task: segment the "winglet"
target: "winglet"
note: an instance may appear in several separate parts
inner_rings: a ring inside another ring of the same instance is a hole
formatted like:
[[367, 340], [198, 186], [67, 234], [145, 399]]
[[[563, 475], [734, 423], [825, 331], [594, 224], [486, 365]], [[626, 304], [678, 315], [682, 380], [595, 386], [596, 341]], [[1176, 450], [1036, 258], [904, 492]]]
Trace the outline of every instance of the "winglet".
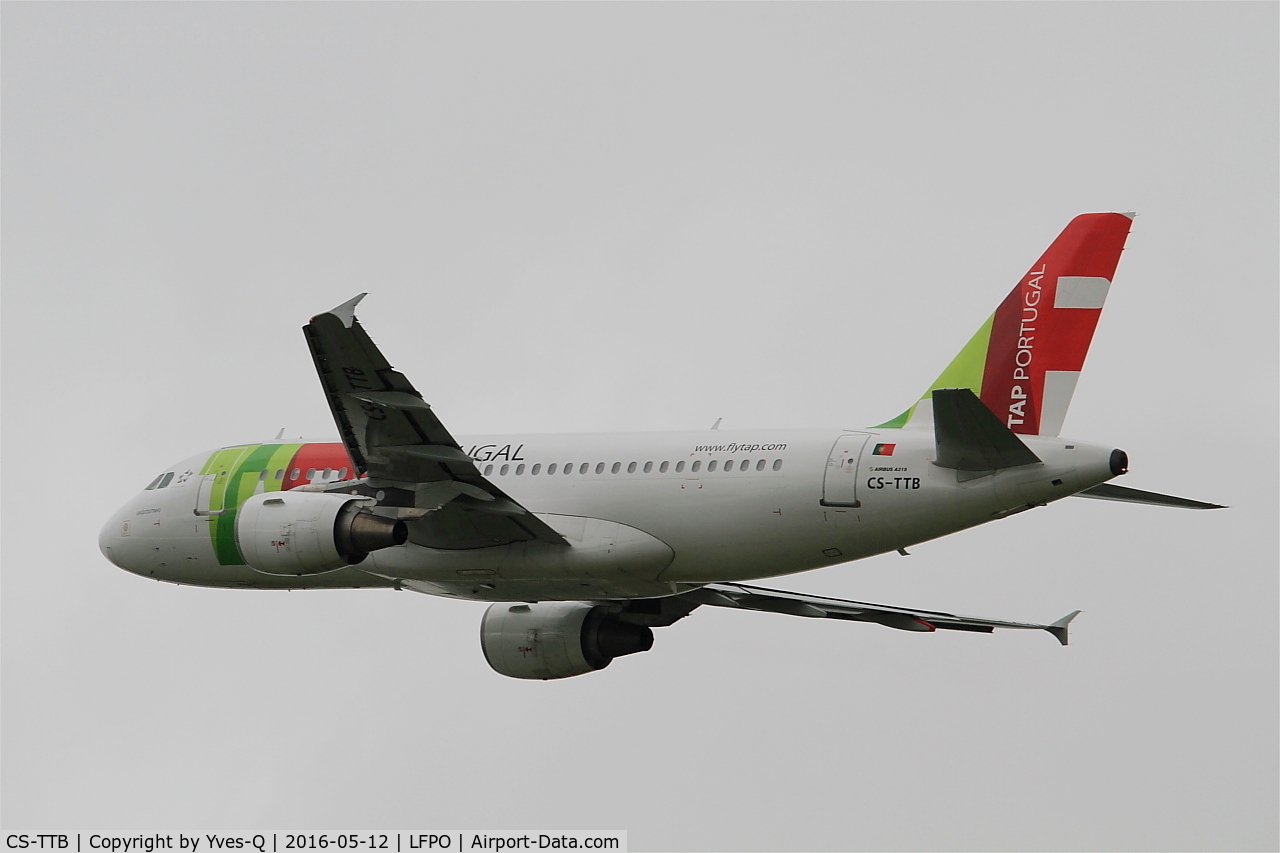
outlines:
[[359, 302], [368, 294], [365, 292], [358, 295], [325, 313], [332, 314], [340, 320], [345, 328], [351, 328], [354, 318], [355, 309]]
[[1068, 626], [1082, 611], [1076, 610], [1056, 621], [1044, 629], [1050, 633], [1064, 646], [1068, 645]]

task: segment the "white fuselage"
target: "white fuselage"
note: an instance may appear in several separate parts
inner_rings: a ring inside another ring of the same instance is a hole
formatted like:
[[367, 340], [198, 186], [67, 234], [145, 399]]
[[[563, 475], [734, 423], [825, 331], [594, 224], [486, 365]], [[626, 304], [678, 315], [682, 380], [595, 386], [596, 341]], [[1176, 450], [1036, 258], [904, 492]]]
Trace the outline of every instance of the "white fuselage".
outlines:
[[209, 453], [179, 463], [173, 483], [140, 493], [105, 525], [99, 541], [105, 553], [116, 565], [144, 576], [183, 584], [260, 588], [368, 587], [407, 584], [426, 593], [494, 601], [636, 598], [670, 595], [707, 583], [785, 575], [896, 550], [1067, 496], [1111, 479], [1110, 448], [1056, 437], [1021, 436], [1042, 462], [965, 479], [954, 470], [934, 465], [934, 434], [928, 429], [837, 430], [831, 429], [474, 437], [459, 440], [484, 476], [568, 539], [570, 547], [535, 541], [463, 550], [435, 550], [412, 542], [374, 552], [359, 565], [303, 578], [268, 575], [218, 556], [211, 544], [208, 488], [213, 474], [202, 474]]

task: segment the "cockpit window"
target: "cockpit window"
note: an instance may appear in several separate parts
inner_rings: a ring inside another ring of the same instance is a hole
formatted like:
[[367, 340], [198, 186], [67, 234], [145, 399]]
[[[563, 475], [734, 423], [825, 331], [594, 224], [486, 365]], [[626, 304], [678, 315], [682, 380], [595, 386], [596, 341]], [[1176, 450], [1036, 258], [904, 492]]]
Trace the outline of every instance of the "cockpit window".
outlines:
[[161, 474], [156, 477], [144, 490], [152, 490], [158, 487], [159, 483], [163, 478], [165, 474]]
[[168, 472], [164, 474], [156, 488], [162, 489], [168, 486], [174, 477], [174, 472]]

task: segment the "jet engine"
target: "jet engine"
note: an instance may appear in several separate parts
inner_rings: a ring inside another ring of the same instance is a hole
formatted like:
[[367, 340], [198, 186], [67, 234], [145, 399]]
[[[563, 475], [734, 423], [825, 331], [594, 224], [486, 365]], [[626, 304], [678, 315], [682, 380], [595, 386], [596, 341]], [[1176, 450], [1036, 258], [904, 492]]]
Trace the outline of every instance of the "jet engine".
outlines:
[[654, 641], [651, 628], [623, 622], [606, 607], [585, 602], [545, 602], [532, 604], [494, 604], [487, 609], [481, 623], [481, 645], [489, 665], [500, 674], [515, 678], [544, 680], [564, 678], [602, 669], [616, 657], [650, 650]]
[[408, 539], [404, 521], [379, 517], [362, 508], [361, 500], [350, 496], [312, 492], [280, 491], [262, 493], [249, 497], [240, 506], [235, 519], [235, 536], [240, 552], [248, 565], [259, 572], [274, 575], [313, 575], [360, 563], [373, 551], [402, 544]]

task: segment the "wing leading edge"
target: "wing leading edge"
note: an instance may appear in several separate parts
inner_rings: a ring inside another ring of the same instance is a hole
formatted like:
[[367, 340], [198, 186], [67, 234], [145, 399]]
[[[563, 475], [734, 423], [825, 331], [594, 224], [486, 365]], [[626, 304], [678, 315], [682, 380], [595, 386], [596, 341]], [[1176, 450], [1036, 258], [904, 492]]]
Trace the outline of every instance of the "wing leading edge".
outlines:
[[368, 485], [390, 495], [383, 505], [396, 507], [409, 526], [411, 540], [424, 546], [445, 549], [475, 548], [535, 540], [566, 546], [568, 541], [484, 477], [407, 378], [392, 367], [355, 317], [354, 310], [365, 293], [311, 320], [303, 329], [324, 391], [344, 445], [356, 468], [366, 476]]

